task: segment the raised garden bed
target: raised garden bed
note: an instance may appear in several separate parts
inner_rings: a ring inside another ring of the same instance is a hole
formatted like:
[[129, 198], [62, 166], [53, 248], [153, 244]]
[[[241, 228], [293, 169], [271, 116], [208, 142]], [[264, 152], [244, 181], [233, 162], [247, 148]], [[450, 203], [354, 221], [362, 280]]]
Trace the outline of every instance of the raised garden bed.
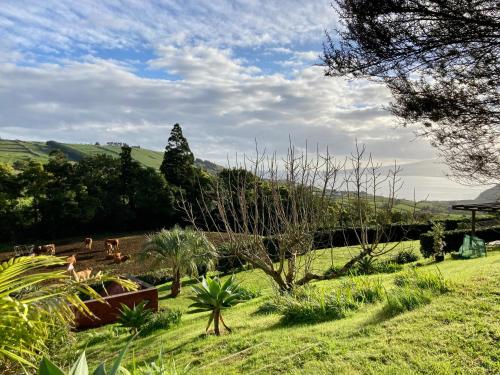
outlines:
[[93, 328], [116, 322], [122, 308], [122, 303], [131, 308], [143, 301], [147, 301], [147, 307], [154, 311], [158, 311], [158, 290], [149, 284], [134, 278], [129, 278], [139, 285], [138, 291], [126, 291], [118, 283], [111, 283], [97, 291], [103, 296], [104, 302], [93, 299], [85, 301], [86, 305], [94, 315], [93, 317], [85, 315], [79, 312], [75, 313], [75, 328], [78, 330]]

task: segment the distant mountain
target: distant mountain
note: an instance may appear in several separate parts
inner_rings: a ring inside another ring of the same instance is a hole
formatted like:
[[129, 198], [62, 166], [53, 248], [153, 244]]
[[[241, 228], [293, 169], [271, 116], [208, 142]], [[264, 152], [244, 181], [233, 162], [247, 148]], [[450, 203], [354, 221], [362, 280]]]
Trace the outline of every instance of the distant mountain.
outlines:
[[[450, 174], [450, 170], [444, 162], [439, 159], [430, 159], [417, 162], [402, 164], [397, 164], [401, 169], [400, 176], [414, 176], [437, 177], [444, 177]], [[394, 168], [394, 166], [384, 166], [381, 170], [385, 173]]]
[[[80, 160], [84, 157], [101, 154], [104, 154], [118, 158], [121, 151], [121, 145], [117, 143], [103, 145], [95, 144], [71, 144], [52, 141], [42, 142], [0, 139], [0, 161], [15, 166], [15, 162], [33, 160], [42, 162], [47, 162], [51, 151], [56, 150], [60, 150], [65, 153], [69, 160], [74, 161]], [[132, 146], [132, 157], [141, 164], [146, 167], [159, 168], [163, 159], [163, 152], [155, 151]], [[207, 160], [196, 159], [194, 164], [210, 173], [214, 174], [224, 168]]]
[[486, 190], [479, 194], [479, 195], [474, 201], [474, 203], [486, 203], [500, 201], [500, 184]]

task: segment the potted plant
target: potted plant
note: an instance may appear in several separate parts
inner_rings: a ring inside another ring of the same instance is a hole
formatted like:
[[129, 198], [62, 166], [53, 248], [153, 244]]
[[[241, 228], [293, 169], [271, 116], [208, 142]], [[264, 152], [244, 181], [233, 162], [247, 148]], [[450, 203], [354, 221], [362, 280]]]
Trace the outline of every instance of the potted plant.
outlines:
[[445, 255], [444, 248], [445, 244], [444, 239], [444, 228], [442, 224], [440, 223], [434, 223], [432, 229], [433, 244], [434, 256], [436, 262], [439, 262], [444, 261]]

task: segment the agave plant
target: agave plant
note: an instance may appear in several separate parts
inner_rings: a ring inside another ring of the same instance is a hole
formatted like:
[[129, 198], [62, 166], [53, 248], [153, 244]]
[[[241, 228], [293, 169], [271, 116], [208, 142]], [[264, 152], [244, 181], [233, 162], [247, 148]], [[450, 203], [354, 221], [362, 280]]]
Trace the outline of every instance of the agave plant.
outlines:
[[[104, 363], [101, 363], [91, 375], [116, 375], [121, 374], [126, 375], [130, 375], [130, 372], [120, 365], [121, 364], [132, 341], [131, 339], [120, 353], [109, 372], [107, 372]], [[43, 358], [38, 369], [38, 375], [67, 375], [64, 371], [53, 363], [48, 358]], [[68, 375], [88, 375], [90, 374], [86, 358], [85, 351], [83, 351], [68, 373]]]
[[210, 313], [208, 324], [206, 329], [207, 333], [213, 322], [215, 335], [220, 336], [219, 322], [223, 325], [227, 331], [231, 332], [231, 330], [225, 323], [222, 316], [222, 310], [229, 308], [245, 300], [240, 287], [233, 275], [222, 284], [218, 278], [203, 278], [201, 285], [193, 286], [194, 297], [189, 298], [194, 301], [189, 307], [194, 309], [189, 311], [190, 313], [205, 312], [209, 311]]
[[129, 328], [130, 333], [135, 334], [139, 331], [141, 327], [147, 323], [153, 316], [152, 310], [146, 307], [146, 303], [147, 302], [143, 301], [131, 308], [124, 304], [121, 304], [122, 308], [118, 319], [118, 323], [123, 327]]
[[198, 267], [205, 267], [208, 269], [213, 265], [213, 261], [216, 256], [216, 251], [214, 247], [203, 234], [191, 229], [182, 229], [177, 226], [170, 230], [162, 230], [156, 233], [147, 236], [147, 240], [143, 248], [143, 255], [147, 255], [154, 256], [166, 264], [166, 266], [172, 270], [173, 278], [171, 289], [171, 296], [175, 297], [181, 292], [181, 278], [186, 274], [193, 276], [198, 276]]
[[[46, 271], [47, 267], [65, 265], [65, 259], [51, 256], [38, 256], [36, 257], [19, 257], [0, 264], [0, 363], [8, 367], [24, 366], [35, 367], [37, 362], [46, 349], [45, 344], [49, 334], [50, 326], [54, 324], [65, 325], [71, 324], [75, 309], [84, 314], [93, 315], [79, 296], [83, 294], [97, 299], [102, 298], [89, 286], [98, 280], [94, 277], [82, 282], [75, 281], [64, 270], [58, 271]], [[100, 275], [99, 280], [103, 282], [112, 280], [118, 282], [127, 289], [135, 289], [135, 284], [129, 281], [121, 280]]]

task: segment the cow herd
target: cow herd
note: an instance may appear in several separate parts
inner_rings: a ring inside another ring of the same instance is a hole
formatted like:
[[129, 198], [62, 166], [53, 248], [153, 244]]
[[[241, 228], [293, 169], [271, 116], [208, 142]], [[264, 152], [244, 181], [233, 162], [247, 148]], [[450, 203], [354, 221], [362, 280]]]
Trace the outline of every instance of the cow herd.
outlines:
[[[119, 239], [114, 238], [104, 240], [104, 247], [105, 259], [112, 260], [117, 264], [127, 261], [130, 257], [127, 255], [122, 255], [120, 248], [120, 244]], [[74, 268], [77, 263], [77, 254], [73, 254], [65, 259], [68, 266], [67, 271], [77, 281], [88, 280], [92, 275], [92, 268], [88, 267], [83, 270], [78, 271]], [[36, 256], [41, 255], [56, 255], [56, 246], [53, 244], [37, 245], [38, 246], [30, 245], [30, 255]], [[89, 237], [84, 239], [83, 244], [84, 252], [89, 252], [92, 250], [93, 242], [92, 238]], [[17, 256], [26, 255], [21, 253], [17, 249], [15, 252]], [[93, 277], [99, 277], [101, 273], [100, 271]]]

